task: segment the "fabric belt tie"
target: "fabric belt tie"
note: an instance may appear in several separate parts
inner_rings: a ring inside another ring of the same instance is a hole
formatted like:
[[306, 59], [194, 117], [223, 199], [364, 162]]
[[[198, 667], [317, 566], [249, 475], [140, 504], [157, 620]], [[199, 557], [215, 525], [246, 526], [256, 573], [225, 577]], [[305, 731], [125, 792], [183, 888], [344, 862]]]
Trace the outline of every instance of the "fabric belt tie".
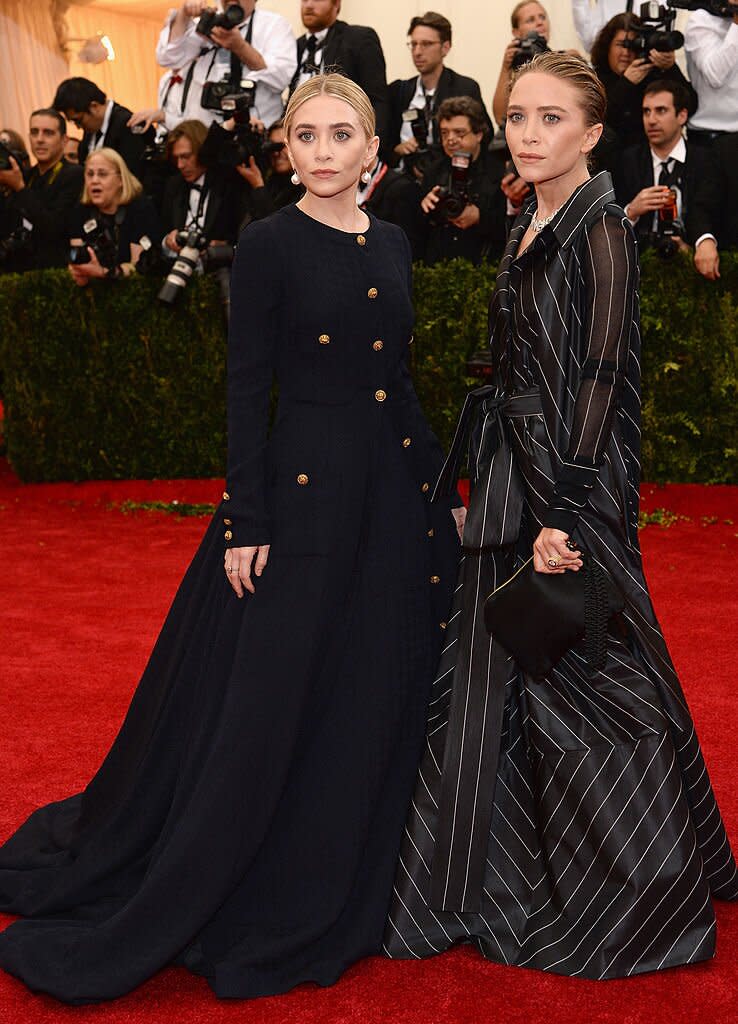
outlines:
[[448, 457], [435, 488], [433, 497], [452, 492], [477, 412], [479, 428], [473, 438], [470, 465], [476, 479], [464, 532], [464, 548], [478, 555], [486, 548], [498, 549], [496, 558], [466, 559], [457, 654], [444, 755], [438, 828], [431, 868], [430, 905], [434, 910], [480, 913], [499, 758], [509, 655], [485, 630], [482, 615], [484, 600], [493, 588], [497, 574], [513, 572], [514, 554], [511, 546], [519, 534], [524, 488], [513, 460], [505, 420], [515, 416], [535, 415], [543, 412], [538, 388], [506, 395], [493, 386], [483, 386], [467, 395]]

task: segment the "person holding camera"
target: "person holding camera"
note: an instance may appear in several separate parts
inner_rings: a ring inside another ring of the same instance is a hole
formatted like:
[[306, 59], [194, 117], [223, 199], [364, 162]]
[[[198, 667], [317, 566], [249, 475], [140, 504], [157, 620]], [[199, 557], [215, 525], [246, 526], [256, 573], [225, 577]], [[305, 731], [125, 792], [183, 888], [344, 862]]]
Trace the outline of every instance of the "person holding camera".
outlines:
[[80, 205], [72, 214], [72, 233], [69, 269], [75, 284], [83, 286], [96, 279], [114, 279], [132, 274], [142, 250], [140, 240], [147, 236], [155, 245], [161, 241], [162, 233], [158, 215], [151, 199], [144, 195], [140, 181], [132, 175], [125, 161], [117, 151], [106, 146], [88, 155], [84, 170], [84, 188]]
[[229, 83], [231, 91], [236, 95], [241, 89], [241, 82], [248, 79], [256, 85], [253, 114], [264, 124], [271, 124], [282, 115], [282, 92], [289, 86], [296, 68], [296, 49], [294, 36], [287, 20], [279, 14], [263, 9], [256, 11], [256, 0], [225, 0], [223, 12], [219, 14], [203, 0], [185, 0], [184, 4], [170, 16], [161, 33], [156, 52], [156, 60], [162, 67], [179, 69], [178, 74], [189, 86], [185, 109], [188, 119], [196, 117], [208, 126], [222, 115], [222, 111], [209, 105], [207, 85], [211, 83]]
[[550, 22], [546, 10], [538, 0], [521, 0], [513, 9], [511, 13], [512, 39], [505, 49], [493, 100], [492, 111], [496, 122], [501, 125], [505, 120], [511, 77], [514, 70], [538, 53], [544, 52], [549, 49]]
[[248, 161], [237, 165], [236, 170], [248, 184], [251, 190], [248, 199], [249, 212], [252, 220], [261, 219], [299, 200], [304, 194], [304, 187], [292, 181], [292, 169], [287, 152], [283, 122], [281, 118], [269, 127], [262, 151], [268, 162], [268, 167], [264, 170], [254, 155], [250, 155]]
[[428, 168], [423, 178], [421, 208], [426, 217], [427, 228], [424, 259], [429, 265], [455, 258], [465, 258], [476, 264], [488, 255], [495, 256], [503, 249], [505, 240], [505, 205], [496, 163], [482, 146], [487, 124], [483, 108], [479, 102], [469, 97], [454, 97], [444, 101], [438, 109], [439, 134], [443, 152]]
[[392, 81], [389, 90], [389, 111], [388, 146], [392, 151], [392, 164], [402, 160], [406, 168], [417, 168], [419, 155], [425, 155], [434, 146], [438, 149], [439, 143], [437, 113], [440, 104], [449, 97], [470, 96], [483, 107], [488, 132], [492, 134], [494, 127], [483, 103], [479, 85], [474, 79], [462, 75], [447, 67], [444, 62], [452, 46], [452, 26], [448, 19], [436, 12], [427, 12], [412, 18], [408, 31], [408, 48], [418, 74], [410, 79]]
[[639, 17], [624, 12], [612, 18], [599, 33], [592, 47], [591, 62], [605, 89], [607, 100], [606, 127], [613, 136], [609, 148], [611, 153], [645, 141], [642, 113], [642, 102], [646, 87], [655, 80], [668, 80], [678, 82], [686, 89], [689, 99], [688, 109], [691, 115], [697, 106], [697, 95], [677, 65], [675, 51], [651, 48], [645, 53], [648, 37], [644, 24]]
[[680, 249], [694, 245], [694, 261], [697, 271], [711, 281], [720, 275], [717, 239], [720, 198], [706, 154], [683, 139], [683, 131], [688, 115], [688, 94], [680, 83], [668, 80], [656, 80], [646, 87], [643, 99], [643, 123], [647, 141], [625, 149], [615, 176], [616, 196], [635, 229], [640, 249], [654, 247], [659, 255], [667, 259]]
[[78, 162], [84, 166], [88, 154], [104, 147], [118, 151], [134, 177], [140, 177], [142, 170], [141, 158], [145, 148], [153, 141], [154, 131], [150, 128], [143, 132], [136, 132], [127, 126], [133, 112], [109, 98], [94, 82], [82, 77], [74, 77], [64, 80], [57, 89], [52, 106], [84, 132], [78, 151]]
[[[68, 261], [68, 224], [70, 213], [79, 201], [83, 185], [82, 169], [67, 162], [64, 158], [66, 141], [66, 121], [56, 110], [45, 108], [32, 112], [29, 124], [29, 136], [32, 153], [37, 162], [25, 176], [19, 163], [11, 154], [8, 158], [9, 168], [0, 171], [0, 187], [7, 189], [6, 213], [8, 225], [12, 225], [10, 236], [4, 230], [1, 244], [6, 243], [2, 253], [9, 249], [8, 258], [3, 260], [4, 269], [17, 271], [65, 266]], [[12, 239], [14, 244], [6, 245]]]
[[688, 125], [688, 136], [691, 144], [711, 148], [717, 139], [728, 133], [738, 133], [738, 0], [725, 0], [720, 4], [711, 5], [713, 9], [720, 8], [720, 16], [701, 9], [690, 14], [685, 33], [685, 48], [688, 72], [699, 98], [699, 107], [696, 112], [692, 111]]

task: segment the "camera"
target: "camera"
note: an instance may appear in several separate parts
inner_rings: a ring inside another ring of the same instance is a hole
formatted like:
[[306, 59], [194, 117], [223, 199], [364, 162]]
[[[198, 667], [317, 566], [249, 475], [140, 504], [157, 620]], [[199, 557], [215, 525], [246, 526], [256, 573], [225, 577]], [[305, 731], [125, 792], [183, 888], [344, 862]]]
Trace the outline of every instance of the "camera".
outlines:
[[632, 39], [625, 39], [622, 44], [623, 48], [631, 50], [637, 58], [648, 59], [648, 54], [652, 49], [662, 52], [671, 52], [684, 46], [684, 37], [682, 33], [673, 29], [673, 24], [676, 17], [676, 11], [660, 4], [657, 0], [650, 1], [640, 5], [639, 17], [643, 24], [639, 25], [632, 22], [628, 25], [628, 31], [636, 36]]
[[470, 201], [468, 180], [471, 161], [471, 153], [458, 150], [451, 158], [451, 175], [449, 187], [441, 187], [438, 193], [438, 202], [432, 212], [432, 223], [437, 225], [459, 217]]
[[90, 256], [88, 248], [92, 248], [99, 263], [109, 270], [114, 270], [118, 264], [117, 244], [113, 234], [107, 226], [100, 223], [94, 217], [84, 222], [82, 230], [83, 238], [82, 244], [70, 246], [69, 262], [75, 265], [90, 263]]
[[410, 124], [413, 136], [418, 144], [418, 154], [427, 152], [428, 148], [428, 136], [429, 126], [424, 109], [410, 108], [402, 112], [402, 122]]
[[670, 191], [669, 201], [658, 211], [657, 228], [652, 240], [653, 247], [659, 257], [664, 260], [671, 259], [679, 250], [679, 240], [683, 237], [684, 228], [678, 217], [677, 192], [673, 187]]
[[221, 81], [207, 81], [203, 86], [201, 98], [201, 104], [204, 109], [220, 112], [228, 116], [234, 115], [248, 111], [254, 105], [255, 83], [249, 79], [244, 79], [236, 86], [229, 78]]
[[716, 17], [727, 18], [732, 18], [738, 11], [738, 5], [729, 3], [728, 0], [669, 0], [669, 6], [676, 8], [690, 11], [703, 10]]
[[188, 284], [200, 263], [203, 273], [216, 271], [229, 266], [233, 261], [234, 249], [232, 245], [222, 244], [209, 246], [207, 237], [195, 228], [188, 231], [178, 231], [176, 238], [180, 251], [158, 295], [158, 300], [167, 305], [173, 305]]
[[1, 141], [0, 142], [0, 171], [11, 170], [12, 168], [11, 158], [14, 159], [18, 166], [22, 168], [23, 164], [23, 154], [16, 151]]
[[515, 70], [528, 62], [538, 55], [550, 51], [548, 44], [545, 38], [538, 33], [533, 31], [528, 33], [524, 38], [518, 41], [518, 51], [514, 56], [511, 65], [511, 70]]
[[166, 272], [166, 262], [161, 250], [161, 246], [153, 243], [149, 236], [145, 235], [139, 239], [138, 244], [141, 250], [135, 266], [136, 272], [147, 277], [163, 276]]
[[0, 264], [14, 255], [30, 252], [32, 245], [32, 239], [33, 225], [26, 217], [22, 217], [20, 224], [5, 238], [0, 243]]
[[245, 19], [244, 9], [238, 4], [233, 4], [226, 7], [223, 12], [218, 12], [215, 8], [209, 7], [202, 11], [195, 30], [200, 35], [209, 37], [212, 31], [216, 27], [232, 30], [242, 23]]
[[141, 160], [146, 163], [153, 164], [166, 164], [168, 160], [167, 151], [167, 130], [164, 126], [160, 126], [157, 130], [153, 141], [145, 147], [141, 155]]
[[248, 164], [252, 155], [260, 167], [263, 163], [267, 149], [272, 144], [264, 142], [264, 134], [248, 121], [244, 123], [237, 123], [228, 140], [223, 142], [218, 154], [218, 159], [221, 164], [231, 167], [236, 167], [242, 164]]

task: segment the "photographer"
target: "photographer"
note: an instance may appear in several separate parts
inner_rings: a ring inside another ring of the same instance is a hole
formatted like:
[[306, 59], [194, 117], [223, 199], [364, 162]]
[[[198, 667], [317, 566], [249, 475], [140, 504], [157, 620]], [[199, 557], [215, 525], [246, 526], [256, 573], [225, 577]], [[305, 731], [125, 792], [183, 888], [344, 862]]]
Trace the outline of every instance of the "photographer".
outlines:
[[523, 0], [512, 9], [511, 20], [513, 38], [505, 50], [492, 105], [492, 110], [496, 123], [501, 124], [505, 121], [511, 75], [514, 69], [537, 54], [547, 50], [550, 31], [550, 24], [546, 10], [537, 0]]
[[677, 251], [691, 245], [695, 248], [694, 261], [697, 271], [712, 281], [719, 275], [717, 233], [720, 214], [720, 194], [705, 152], [684, 139], [683, 130], [687, 120], [688, 95], [681, 83], [665, 80], [651, 82], [645, 89], [643, 100], [643, 123], [647, 140], [625, 150], [615, 180], [616, 196], [635, 228], [641, 249], [653, 246], [659, 255], [667, 259]]
[[145, 236], [158, 246], [162, 233], [158, 216], [151, 200], [142, 194], [142, 184], [132, 175], [120, 154], [114, 150], [106, 147], [89, 154], [84, 167], [84, 189], [80, 205], [72, 214], [72, 228], [70, 272], [77, 285], [84, 286], [94, 279], [114, 279], [131, 274], [141, 253], [140, 239]]
[[438, 111], [439, 131], [443, 154], [429, 166], [422, 183], [423, 198], [421, 206], [426, 218], [427, 229], [424, 260], [428, 265], [458, 257], [465, 258], [476, 264], [488, 255], [495, 256], [501, 252], [505, 241], [505, 204], [494, 162], [482, 147], [486, 129], [486, 121], [482, 107], [477, 101], [467, 96], [445, 99]]
[[[64, 153], [67, 140], [65, 119], [55, 110], [45, 108], [32, 112], [29, 124], [29, 135], [32, 152], [38, 163], [24, 176], [16, 159], [11, 156], [9, 170], [0, 170], [0, 186], [8, 190], [7, 208], [9, 220], [13, 225], [11, 238], [3, 237], [3, 242], [13, 241], [4, 269], [23, 270], [66, 266], [68, 257], [68, 225], [70, 213], [79, 201], [83, 185], [83, 170], [64, 161]], [[24, 222], [31, 225], [31, 229], [23, 228]]]
[[368, 181], [361, 180], [358, 187], [357, 202], [360, 209], [371, 212], [377, 218], [397, 225], [403, 229], [410, 243], [413, 261], [423, 259], [426, 231], [425, 217], [420, 205], [421, 193], [417, 183], [406, 174], [390, 167], [377, 156], [368, 168]]
[[[468, 96], [476, 100], [484, 108], [480, 88], [474, 79], [461, 75], [446, 66], [444, 62], [452, 46], [452, 25], [443, 15], [431, 12], [412, 18], [408, 32], [408, 46], [418, 76], [392, 82], [389, 89], [390, 107], [387, 149], [393, 152], [392, 162], [396, 163], [401, 159], [413, 169], [417, 167], [419, 154], [439, 145], [438, 128], [436, 117], [440, 104], [449, 97]], [[484, 109], [488, 133], [493, 133], [493, 123]]]
[[141, 156], [144, 150], [153, 140], [153, 129], [140, 133], [133, 132], [128, 126], [131, 111], [112, 100], [108, 100], [105, 94], [94, 82], [82, 77], [75, 77], [63, 81], [57, 89], [52, 106], [84, 132], [78, 151], [78, 162], [83, 166], [89, 153], [104, 147], [117, 151], [123, 159], [134, 176], [139, 177], [141, 173]]
[[690, 114], [697, 108], [697, 96], [677, 65], [675, 51], [651, 48], [646, 52], [641, 52], [652, 34], [638, 16], [623, 13], [613, 17], [597, 36], [591, 51], [591, 62], [605, 89], [607, 97], [606, 126], [615, 136], [614, 150], [645, 141], [642, 116], [642, 102], [645, 89], [652, 81], [666, 79], [680, 83], [688, 92]]
[[[209, 132], [199, 120], [183, 121], [167, 135], [167, 153], [177, 172], [168, 181], [165, 189], [162, 210], [165, 255], [175, 258], [182, 248], [178, 236], [193, 230], [207, 239], [209, 244], [235, 244], [245, 212], [245, 185], [235, 169], [216, 162], [212, 157], [206, 158], [205, 142]], [[210, 129], [210, 135], [224, 132], [219, 125], [215, 124]], [[211, 153], [220, 149], [211, 143]]]
[[189, 86], [185, 109], [188, 119], [196, 118], [208, 125], [223, 115], [203, 105], [205, 83], [230, 83], [232, 91], [238, 92], [242, 80], [249, 79], [256, 84], [254, 114], [263, 124], [271, 124], [282, 115], [282, 92], [290, 84], [296, 68], [296, 43], [288, 22], [280, 15], [264, 9], [255, 10], [256, 0], [226, 1], [223, 13], [215, 19], [204, 0], [187, 0], [176, 12], [172, 13], [160, 36], [156, 54], [157, 62], [163, 67], [180, 69], [179, 74]]
[[690, 15], [685, 31], [685, 47], [688, 72], [699, 98], [699, 107], [696, 113], [692, 112], [688, 125], [688, 137], [692, 144], [710, 148], [718, 138], [725, 134], [738, 132], [738, 0], [717, 0], [703, 5], [721, 9], [723, 16], [716, 16], [703, 9], [695, 11]]
[[261, 219], [282, 208], [295, 202], [303, 196], [305, 191], [302, 185], [292, 183], [292, 168], [286, 149], [283, 123], [281, 119], [269, 128], [263, 151], [269, 162], [269, 170], [263, 171], [256, 157], [251, 155], [247, 163], [238, 164], [235, 168], [251, 189], [248, 199], [249, 212], [253, 220]]

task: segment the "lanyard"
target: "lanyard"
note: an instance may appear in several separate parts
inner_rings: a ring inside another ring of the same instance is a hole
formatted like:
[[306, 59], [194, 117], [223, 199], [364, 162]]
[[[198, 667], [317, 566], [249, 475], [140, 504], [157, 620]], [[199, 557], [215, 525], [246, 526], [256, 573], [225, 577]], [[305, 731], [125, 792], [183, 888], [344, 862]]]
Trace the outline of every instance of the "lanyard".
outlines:
[[[201, 56], [211, 51], [212, 54], [206, 77], [209, 81], [210, 76], [217, 54], [221, 48], [215, 45], [210, 48], [204, 48], [201, 52]], [[252, 44], [253, 27], [255, 16], [255, 10], [250, 17], [249, 24], [244, 38], [245, 42]]]

